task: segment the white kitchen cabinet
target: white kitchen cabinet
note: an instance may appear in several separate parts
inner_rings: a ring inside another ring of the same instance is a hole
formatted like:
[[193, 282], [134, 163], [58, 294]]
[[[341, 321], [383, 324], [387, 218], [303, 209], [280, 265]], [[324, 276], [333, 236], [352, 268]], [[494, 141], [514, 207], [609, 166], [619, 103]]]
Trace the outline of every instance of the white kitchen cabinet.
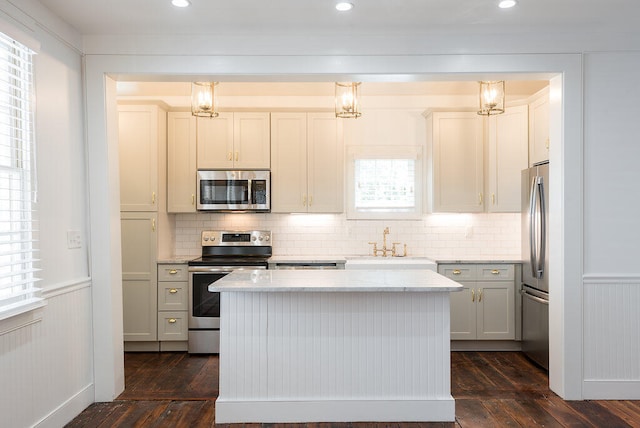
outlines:
[[528, 105], [508, 106], [503, 114], [490, 116], [486, 121], [488, 139], [487, 144], [488, 153], [487, 166], [487, 188], [485, 201], [486, 211], [491, 212], [520, 212], [521, 208], [521, 170], [528, 168], [528, 141], [529, 137], [528, 124]]
[[[158, 292], [157, 296], [158, 304], [157, 320], [158, 324], [158, 339], [161, 343], [161, 350], [187, 350], [188, 330], [188, 268], [187, 264], [177, 264], [173, 263], [169, 264], [160, 263], [157, 265], [158, 287]], [[180, 344], [168, 344], [162, 342], [184, 342]], [[167, 348], [171, 345], [170, 349]]]
[[529, 167], [537, 163], [549, 160], [549, 89], [546, 88], [533, 95], [529, 104]]
[[515, 266], [511, 264], [442, 264], [437, 267], [439, 273], [458, 282], [464, 286], [463, 292], [451, 293], [450, 299], [451, 305], [451, 340], [516, 340]]
[[266, 112], [221, 112], [217, 118], [197, 118], [197, 169], [270, 169], [270, 114]]
[[167, 209], [168, 213], [187, 213], [196, 211], [196, 118], [189, 112], [169, 112], [167, 123]]
[[483, 149], [483, 129], [482, 118], [474, 112], [433, 112], [427, 115], [427, 151], [428, 155], [427, 178], [427, 201], [431, 212], [484, 212]]
[[152, 212], [121, 212], [122, 268], [123, 298], [123, 329], [125, 342], [144, 342], [157, 341], [157, 282], [156, 261], [157, 247], [158, 243], [156, 230], [157, 224], [157, 214]]
[[343, 153], [342, 123], [331, 113], [294, 113], [284, 112], [271, 114], [271, 131], [272, 151], [271, 156], [272, 212], [338, 213], [343, 211], [344, 202]]
[[164, 144], [160, 146], [159, 142], [166, 142], [166, 112], [157, 105], [150, 104], [146, 105], [118, 105], [120, 181], [120, 189], [121, 211], [157, 211], [158, 207], [159, 187], [159, 149], [164, 150]]

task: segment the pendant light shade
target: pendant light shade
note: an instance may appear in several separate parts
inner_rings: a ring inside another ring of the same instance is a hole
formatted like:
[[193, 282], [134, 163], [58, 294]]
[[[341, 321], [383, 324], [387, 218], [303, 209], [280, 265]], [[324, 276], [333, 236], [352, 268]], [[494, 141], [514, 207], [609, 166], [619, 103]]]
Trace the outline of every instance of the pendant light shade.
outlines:
[[218, 117], [218, 112], [214, 109], [216, 108], [215, 101], [215, 95], [214, 88], [217, 82], [192, 82], [191, 99], [191, 109], [192, 115], [200, 117], [210, 117], [208, 118]]
[[504, 107], [505, 97], [505, 81], [480, 81], [479, 98], [479, 110], [477, 113], [480, 115], [494, 115], [504, 113], [505, 109]]
[[336, 117], [345, 118], [357, 118], [361, 116], [359, 101], [359, 90], [360, 82], [353, 82], [341, 83], [335, 82], [335, 113]]

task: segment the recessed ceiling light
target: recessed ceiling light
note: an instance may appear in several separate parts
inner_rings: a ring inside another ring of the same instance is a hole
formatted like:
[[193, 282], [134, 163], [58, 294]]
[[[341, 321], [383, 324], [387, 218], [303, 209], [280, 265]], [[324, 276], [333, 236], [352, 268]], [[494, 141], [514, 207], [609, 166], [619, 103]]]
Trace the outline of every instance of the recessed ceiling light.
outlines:
[[340, 2], [336, 4], [335, 8], [339, 11], [344, 12], [342, 11], [347, 11], [351, 10], [354, 7], [353, 3], [345, 2]]
[[498, 5], [501, 8], [505, 8], [503, 9], [514, 7], [517, 3], [517, 1], [515, 0], [501, 0]]
[[172, 5], [176, 7], [182, 7], [180, 8], [188, 7], [190, 4], [191, 3], [187, 0], [171, 0]]

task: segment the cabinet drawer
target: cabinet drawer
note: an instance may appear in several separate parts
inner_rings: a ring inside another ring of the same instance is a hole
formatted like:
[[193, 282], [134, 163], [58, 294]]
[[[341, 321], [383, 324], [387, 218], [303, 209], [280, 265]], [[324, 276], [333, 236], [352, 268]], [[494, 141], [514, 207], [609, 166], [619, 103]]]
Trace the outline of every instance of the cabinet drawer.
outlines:
[[185, 264], [160, 264], [157, 266], [158, 272], [158, 281], [188, 281], [188, 266]]
[[470, 264], [443, 264], [438, 267], [438, 273], [456, 281], [461, 281], [476, 280], [476, 265]]
[[179, 311], [188, 309], [188, 282], [158, 282], [158, 310], [170, 310]]
[[514, 279], [514, 265], [508, 264], [495, 264], [491, 265], [487, 264], [487, 265], [477, 265], [478, 273], [478, 280], [485, 280], [500, 281], [498, 280], [513, 281]]
[[158, 312], [158, 341], [183, 341], [188, 339], [188, 311], [164, 311], [162, 312]]

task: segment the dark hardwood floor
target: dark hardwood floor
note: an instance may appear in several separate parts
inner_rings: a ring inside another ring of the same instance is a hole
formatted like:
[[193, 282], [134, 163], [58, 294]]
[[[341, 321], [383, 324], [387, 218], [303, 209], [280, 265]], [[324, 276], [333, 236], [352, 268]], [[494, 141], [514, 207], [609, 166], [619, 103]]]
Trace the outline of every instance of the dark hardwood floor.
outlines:
[[549, 390], [547, 374], [527, 360], [522, 354], [515, 352], [452, 352], [452, 394], [456, 401], [456, 423], [339, 423], [214, 425], [215, 410], [214, 401], [218, 392], [218, 356], [199, 356], [182, 353], [125, 353], [125, 369], [126, 389], [114, 402], [93, 404], [72, 421], [66, 427], [169, 427], [173, 428], [214, 427], [278, 428], [283, 427], [308, 428], [416, 428], [451, 427], [640, 427], [640, 401], [565, 401]]

